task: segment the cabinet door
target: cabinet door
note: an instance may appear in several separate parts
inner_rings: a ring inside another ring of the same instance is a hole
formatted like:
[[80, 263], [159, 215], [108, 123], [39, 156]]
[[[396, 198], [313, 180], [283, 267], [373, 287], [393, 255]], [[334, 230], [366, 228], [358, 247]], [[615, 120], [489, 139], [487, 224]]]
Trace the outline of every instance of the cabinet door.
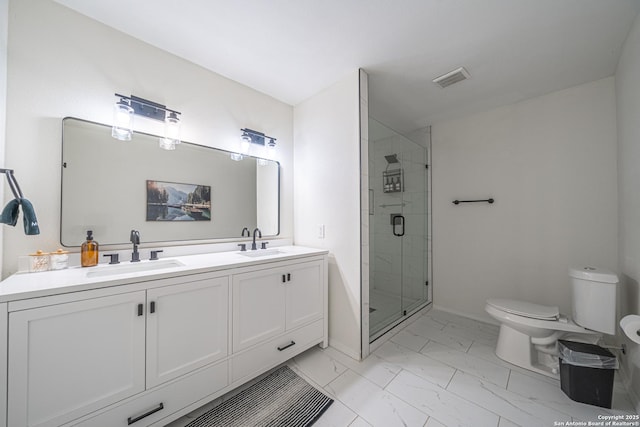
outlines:
[[284, 332], [285, 328], [285, 304], [286, 270], [281, 268], [267, 269], [233, 276], [233, 351], [236, 352]]
[[228, 350], [228, 293], [229, 281], [228, 277], [223, 277], [189, 282], [147, 290], [147, 389], [227, 356]]
[[292, 265], [288, 270], [287, 277], [288, 280], [286, 290], [286, 329], [289, 330], [303, 325], [323, 317], [324, 300], [323, 283], [323, 270], [321, 262], [309, 262], [296, 265]]
[[145, 387], [145, 319], [144, 315], [145, 291], [140, 291], [14, 312], [9, 314], [9, 355], [8, 426], [57, 426], [85, 414], [143, 391]]

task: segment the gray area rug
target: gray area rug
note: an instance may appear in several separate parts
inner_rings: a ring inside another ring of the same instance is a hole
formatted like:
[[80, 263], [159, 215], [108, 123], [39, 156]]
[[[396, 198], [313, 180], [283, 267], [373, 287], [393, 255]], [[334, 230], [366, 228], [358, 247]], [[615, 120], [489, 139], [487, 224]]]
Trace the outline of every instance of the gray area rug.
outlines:
[[210, 410], [189, 423], [186, 427], [228, 427], [232, 426], [243, 427], [304, 427], [312, 425], [334, 401], [309, 384], [285, 365], [270, 374], [250, 387]]

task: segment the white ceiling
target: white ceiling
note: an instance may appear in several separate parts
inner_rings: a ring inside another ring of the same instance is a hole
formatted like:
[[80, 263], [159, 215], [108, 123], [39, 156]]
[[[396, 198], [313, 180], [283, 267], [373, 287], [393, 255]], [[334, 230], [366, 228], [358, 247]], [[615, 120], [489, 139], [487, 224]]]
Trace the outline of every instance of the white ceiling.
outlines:
[[[144, 41], [294, 106], [361, 67], [370, 74], [370, 113], [378, 119], [403, 133], [425, 125], [544, 94], [549, 92], [613, 75], [624, 40], [640, 8], [640, 0], [186, 0], [54, 0]], [[471, 74], [471, 79], [442, 90], [430, 81], [435, 77], [463, 65]]]

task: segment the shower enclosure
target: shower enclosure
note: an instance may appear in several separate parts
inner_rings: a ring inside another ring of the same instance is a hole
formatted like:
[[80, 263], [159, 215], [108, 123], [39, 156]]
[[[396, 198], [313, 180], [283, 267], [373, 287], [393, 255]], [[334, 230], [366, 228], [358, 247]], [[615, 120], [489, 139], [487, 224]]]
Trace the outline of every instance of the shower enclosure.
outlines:
[[429, 166], [430, 137], [429, 128], [419, 134], [418, 143], [399, 134], [374, 119], [369, 118], [369, 175], [369, 337], [371, 342], [423, 307], [431, 301], [430, 266], [430, 171]]

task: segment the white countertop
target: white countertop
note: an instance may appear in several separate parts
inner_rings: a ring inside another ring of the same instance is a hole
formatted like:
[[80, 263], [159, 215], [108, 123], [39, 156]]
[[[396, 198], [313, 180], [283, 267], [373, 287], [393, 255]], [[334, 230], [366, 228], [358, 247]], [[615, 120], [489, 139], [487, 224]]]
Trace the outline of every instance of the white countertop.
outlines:
[[[328, 254], [328, 250], [316, 249], [299, 246], [282, 246], [263, 250], [266, 255], [254, 257], [246, 255], [259, 255], [262, 250], [241, 252], [237, 251], [212, 253], [165, 258], [155, 261], [143, 260], [138, 263], [122, 262], [116, 265], [101, 264], [94, 267], [74, 267], [62, 270], [33, 273], [17, 273], [0, 282], [0, 302], [5, 302], [101, 288], [144, 281], [175, 277], [179, 275], [209, 272], [226, 269], [250, 266], [311, 256]], [[143, 271], [125, 271], [130, 268], [142, 270]], [[114, 271], [119, 271], [115, 274], [109, 274]]]

